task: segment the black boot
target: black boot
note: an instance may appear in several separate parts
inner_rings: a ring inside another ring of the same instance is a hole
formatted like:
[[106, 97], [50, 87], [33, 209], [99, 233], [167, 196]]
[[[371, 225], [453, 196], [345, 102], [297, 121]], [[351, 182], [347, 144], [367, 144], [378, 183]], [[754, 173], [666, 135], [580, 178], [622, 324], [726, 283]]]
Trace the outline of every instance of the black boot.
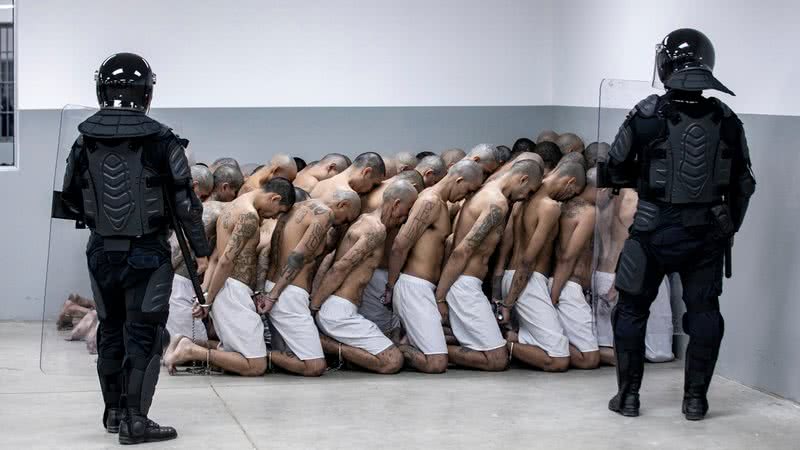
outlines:
[[122, 409], [115, 407], [109, 407], [107, 406], [104, 411], [103, 422], [106, 429], [108, 433], [115, 434], [119, 432], [120, 424], [122, 417]]
[[690, 341], [686, 353], [684, 395], [682, 407], [682, 412], [687, 420], [694, 421], [703, 420], [709, 409], [707, 398], [707, 393], [712, 380], [724, 330], [724, 322], [718, 310], [708, 312], [691, 314], [687, 312], [684, 316], [684, 328], [690, 335]]
[[163, 441], [177, 438], [177, 433], [175, 429], [171, 427], [163, 427], [148, 418], [139, 411], [135, 409], [128, 409], [119, 426], [119, 443], [124, 445]]
[[627, 417], [637, 417], [639, 414], [640, 403], [639, 398], [639, 389], [641, 385], [644, 367], [644, 357], [643, 352], [622, 352], [618, 351], [616, 354], [617, 363], [616, 367], [618, 383], [618, 392], [609, 402], [608, 409]]

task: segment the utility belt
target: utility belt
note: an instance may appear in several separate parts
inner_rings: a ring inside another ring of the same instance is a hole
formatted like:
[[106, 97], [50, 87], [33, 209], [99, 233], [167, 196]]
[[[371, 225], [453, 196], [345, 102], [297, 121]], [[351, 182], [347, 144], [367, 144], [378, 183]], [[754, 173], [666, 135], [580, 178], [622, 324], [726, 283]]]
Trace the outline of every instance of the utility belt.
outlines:
[[655, 230], [663, 224], [674, 224], [679, 223], [686, 228], [701, 227], [713, 227], [714, 238], [729, 238], [733, 236], [735, 227], [730, 212], [729, 206], [720, 198], [718, 202], [697, 204], [672, 204], [660, 201], [640, 198], [638, 204], [631, 230], [641, 232], [650, 232]]
[[87, 254], [101, 249], [106, 253], [115, 253], [121, 258], [125, 258], [132, 249], [152, 250], [158, 252], [164, 252], [169, 255], [169, 246], [167, 232], [157, 232], [135, 237], [119, 236], [103, 236], [93, 231], [90, 236], [87, 248]]

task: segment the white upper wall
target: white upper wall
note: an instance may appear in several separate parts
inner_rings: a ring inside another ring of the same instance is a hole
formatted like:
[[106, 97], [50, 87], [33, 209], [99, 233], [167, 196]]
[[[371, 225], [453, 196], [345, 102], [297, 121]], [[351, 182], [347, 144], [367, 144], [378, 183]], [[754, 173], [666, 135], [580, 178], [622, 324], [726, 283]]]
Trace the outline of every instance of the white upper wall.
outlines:
[[797, 46], [800, 41], [800, 9], [795, 2], [775, 0], [752, 1], [734, 0], [672, 0], [665, 2], [634, 0], [565, 0], [557, 3], [555, 13], [556, 47], [554, 51], [553, 104], [572, 106], [597, 106], [600, 80], [606, 78], [649, 80], [652, 75], [655, 45], [669, 32], [676, 28], [691, 27], [702, 31], [714, 42], [716, 53], [715, 75], [735, 93], [737, 97], [713, 92], [739, 113], [800, 115], [800, 92], [797, 88], [800, 73]]
[[100, 1], [18, 0], [19, 60], [19, 105], [21, 109], [57, 109], [68, 103], [95, 105], [93, 73], [103, 59], [116, 51], [134, 51], [146, 57], [158, 75], [153, 107], [375, 106], [543, 105], [551, 103], [552, 0], [542, 2], [465, 0], [348, 1], [238, 0], [234, 2], [183, 0]]

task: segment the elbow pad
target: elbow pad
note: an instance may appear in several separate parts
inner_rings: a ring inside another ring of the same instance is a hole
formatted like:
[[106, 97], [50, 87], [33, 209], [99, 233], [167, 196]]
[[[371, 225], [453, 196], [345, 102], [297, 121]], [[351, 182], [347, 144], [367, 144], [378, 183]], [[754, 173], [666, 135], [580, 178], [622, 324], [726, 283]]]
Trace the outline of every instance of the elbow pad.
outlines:
[[618, 133], [608, 154], [605, 158], [599, 159], [597, 165], [598, 187], [605, 188], [620, 188], [635, 187], [636, 183], [636, 170], [630, 154], [633, 140], [633, 131], [630, 125], [631, 115], [620, 128]]

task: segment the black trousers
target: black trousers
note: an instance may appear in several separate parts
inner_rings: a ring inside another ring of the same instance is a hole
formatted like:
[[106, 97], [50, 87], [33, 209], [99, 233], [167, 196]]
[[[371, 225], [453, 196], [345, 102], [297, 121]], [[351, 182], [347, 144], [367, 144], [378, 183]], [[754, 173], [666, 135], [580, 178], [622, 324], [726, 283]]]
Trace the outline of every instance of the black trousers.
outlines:
[[[690, 337], [686, 361], [686, 391], [704, 397], [710, 383], [724, 331], [724, 323], [719, 306], [719, 297], [722, 291], [722, 275], [726, 242], [714, 234], [716, 230], [712, 225], [689, 227], [683, 225], [679, 217], [675, 217], [671, 220], [662, 220], [653, 231], [636, 230], [635, 224], [621, 256], [617, 277], [617, 288], [620, 292], [619, 301], [612, 316], [616, 351], [644, 354], [646, 328], [650, 306], [657, 296], [659, 286], [666, 273], [679, 273], [683, 289], [683, 299], [687, 311], [683, 317], [683, 329]], [[640, 281], [641, 289], [631, 289], [637, 282], [627, 283], [619, 278], [622, 272], [634, 273], [643, 277]], [[644, 368], [632, 367], [640, 372]]]
[[129, 251], [107, 251], [103, 238], [93, 234], [87, 247], [88, 266], [99, 319], [97, 368], [106, 408], [127, 407], [136, 409], [147, 415], [157, 381], [161, 354], [166, 343], [165, 328], [168, 314], [173, 275], [168, 244], [162, 236], [145, 237], [132, 241]]

